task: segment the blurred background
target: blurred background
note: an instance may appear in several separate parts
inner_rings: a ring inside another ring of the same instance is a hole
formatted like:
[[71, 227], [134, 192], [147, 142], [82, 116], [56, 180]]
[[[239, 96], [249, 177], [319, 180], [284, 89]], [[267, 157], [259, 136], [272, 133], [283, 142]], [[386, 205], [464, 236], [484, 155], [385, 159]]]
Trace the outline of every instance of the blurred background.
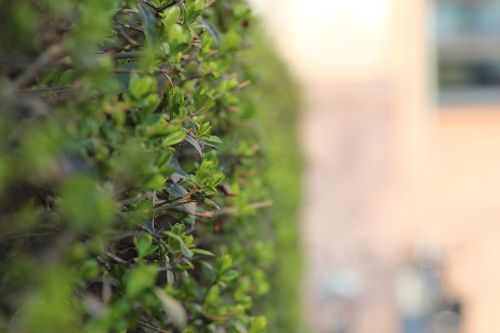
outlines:
[[304, 185], [306, 190], [302, 219], [302, 245], [307, 255], [307, 274], [304, 291], [304, 306], [311, 325], [318, 333], [460, 332], [467, 333], [495, 333], [500, 331], [500, 0], [253, 0], [278, 50], [288, 62], [304, 91], [304, 110], [301, 123], [301, 139], [307, 163]]

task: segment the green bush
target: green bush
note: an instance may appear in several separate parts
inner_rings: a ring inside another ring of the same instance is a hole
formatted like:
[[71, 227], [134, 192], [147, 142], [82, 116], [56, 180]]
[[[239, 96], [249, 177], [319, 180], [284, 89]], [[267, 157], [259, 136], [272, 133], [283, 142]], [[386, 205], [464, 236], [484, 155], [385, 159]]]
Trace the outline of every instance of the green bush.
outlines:
[[267, 52], [260, 54], [254, 49], [258, 39], [250, 28], [257, 25], [245, 2], [237, 0], [213, 1], [19, 0], [0, 2], [0, 228], [0, 331], [29, 333], [112, 332], [278, 332], [301, 332], [298, 308], [298, 245], [294, 214], [298, 203], [299, 159], [295, 142], [283, 142], [283, 133], [293, 128], [294, 90], [280, 64]]
[[[267, 163], [264, 169], [263, 176], [271, 194], [274, 209], [266, 210], [263, 215], [265, 225], [273, 230], [268, 231], [273, 248], [274, 260], [269, 274], [272, 291], [264, 297], [264, 311], [269, 322], [269, 332], [305, 333], [310, 331], [303, 319], [300, 299], [302, 295], [301, 283], [302, 261], [302, 250], [297, 223], [299, 219], [298, 212], [301, 205], [301, 180], [302, 158], [299, 147], [297, 132], [300, 101], [298, 89], [280, 59], [276, 58], [269, 47], [253, 48], [252, 54], [246, 56], [251, 61], [254, 77], [253, 81], [259, 82], [259, 87], [253, 86], [248, 91], [253, 104], [258, 106], [257, 118], [263, 129], [262, 138]], [[258, 45], [266, 45], [266, 41], [258, 38], [262, 34], [254, 34]]]

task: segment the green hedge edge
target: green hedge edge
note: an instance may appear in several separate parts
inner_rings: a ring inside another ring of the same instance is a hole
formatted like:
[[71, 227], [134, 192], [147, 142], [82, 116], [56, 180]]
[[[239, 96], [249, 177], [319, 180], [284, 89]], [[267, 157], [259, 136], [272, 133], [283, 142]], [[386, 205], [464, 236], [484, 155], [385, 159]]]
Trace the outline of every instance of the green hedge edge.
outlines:
[[297, 90], [285, 69], [264, 41], [259, 26], [244, 1], [232, 0], [209, 1], [21, 0], [0, 3], [0, 137], [0, 296], [0, 331], [29, 333], [108, 332], [305, 332], [300, 309], [301, 258], [297, 224], [298, 216], [301, 160], [294, 136], [298, 105]]

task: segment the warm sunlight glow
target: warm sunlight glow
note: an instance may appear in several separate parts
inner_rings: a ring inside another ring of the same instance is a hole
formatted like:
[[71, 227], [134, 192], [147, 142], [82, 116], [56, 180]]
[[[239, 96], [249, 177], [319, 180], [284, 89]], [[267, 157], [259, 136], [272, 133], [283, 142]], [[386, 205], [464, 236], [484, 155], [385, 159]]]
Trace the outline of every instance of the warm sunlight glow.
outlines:
[[376, 71], [384, 62], [387, 57], [390, 26], [390, 11], [393, 0], [379, 0], [375, 1], [361, 0], [303, 0], [281, 1], [264, 1], [254, 0], [260, 12], [266, 17], [270, 18], [277, 31], [281, 40], [280, 44], [288, 51], [292, 61], [298, 65], [300, 71], [310, 73], [319, 73], [323, 75], [350, 76]]

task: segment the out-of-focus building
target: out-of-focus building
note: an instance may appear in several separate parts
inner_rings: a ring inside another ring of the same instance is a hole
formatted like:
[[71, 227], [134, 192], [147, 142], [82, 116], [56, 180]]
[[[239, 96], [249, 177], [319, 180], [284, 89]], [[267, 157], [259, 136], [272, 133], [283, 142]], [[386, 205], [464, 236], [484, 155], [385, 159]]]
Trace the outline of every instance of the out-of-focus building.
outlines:
[[412, 184], [408, 189], [408, 205], [412, 227], [407, 238], [414, 243], [430, 242], [441, 251], [444, 261], [448, 291], [464, 301], [464, 332], [477, 333], [492, 333], [500, 330], [500, 283], [500, 160], [499, 156], [500, 146], [500, 2], [490, 0], [431, 0], [426, 1], [402, 1], [394, 7], [395, 31], [393, 56], [397, 58], [395, 71], [397, 79], [396, 89], [400, 97], [395, 109], [398, 114], [401, 146], [399, 154], [407, 172], [400, 180]]
[[[275, 0], [261, 2], [262, 11], [284, 55], [289, 59], [305, 89], [308, 109], [303, 118], [303, 140], [308, 166], [305, 182], [307, 191], [304, 212], [304, 245], [309, 257], [308, 301], [309, 315], [320, 332], [335, 332], [330, 324], [339, 322], [333, 314], [341, 313], [341, 323], [350, 327], [344, 332], [402, 332], [398, 299], [398, 278], [412, 260], [430, 257], [439, 261], [439, 269], [443, 276], [443, 297], [461, 301], [460, 311], [463, 316], [462, 333], [495, 333], [500, 331], [500, 0]], [[331, 286], [352, 285], [349, 276], [356, 276], [357, 291], [346, 296]], [[449, 312], [443, 312], [438, 319], [440, 326], [452, 317]], [[401, 299], [423, 297], [410, 293]], [[334, 305], [327, 305], [329, 296]]]

